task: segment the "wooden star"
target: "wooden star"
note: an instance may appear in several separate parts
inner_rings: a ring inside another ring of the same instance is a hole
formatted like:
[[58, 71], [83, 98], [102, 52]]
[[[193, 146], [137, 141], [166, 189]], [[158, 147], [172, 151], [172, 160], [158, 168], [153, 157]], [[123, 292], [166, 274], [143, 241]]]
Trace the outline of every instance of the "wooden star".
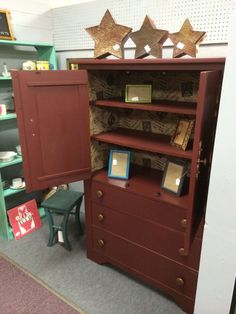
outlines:
[[157, 29], [152, 20], [146, 15], [146, 16], [140, 29], [137, 31], [130, 34], [130, 38], [132, 39], [136, 46], [135, 54], [135, 58], [143, 58], [149, 55], [151, 55], [155, 57], [160, 58], [162, 57], [162, 48], [163, 44], [166, 40], [168, 37], [168, 31], [159, 29]]
[[95, 43], [94, 58], [103, 58], [109, 56], [107, 55], [112, 55], [118, 58], [123, 58], [123, 49], [125, 40], [127, 39], [127, 36], [133, 29], [122, 25], [116, 24], [108, 9], [100, 22], [100, 25], [88, 28], [85, 29], [90, 35], [93, 39]]
[[194, 31], [191, 24], [190, 23], [189, 19], [186, 19], [183, 24], [179, 32], [169, 34], [169, 38], [173, 43], [174, 44], [173, 55], [174, 58], [181, 57], [185, 55], [188, 55], [192, 57], [196, 57], [197, 49], [197, 47], [202, 40], [206, 33], [207, 32], [195, 31]]

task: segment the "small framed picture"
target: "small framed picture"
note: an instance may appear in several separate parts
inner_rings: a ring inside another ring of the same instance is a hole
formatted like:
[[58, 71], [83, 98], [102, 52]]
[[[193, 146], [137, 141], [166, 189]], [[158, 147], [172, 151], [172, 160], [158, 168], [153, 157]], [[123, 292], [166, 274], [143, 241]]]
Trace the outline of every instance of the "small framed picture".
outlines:
[[109, 159], [108, 173], [108, 177], [124, 179], [128, 179], [129, 175], [130, 163], [130, 151], [120, 150], [110, 150]]
[[126, 85], [125, 96], [125, 102], [132, 103], [151, 103], [152, 97], [152, 85]]
[[189, 140], [194, 124], [194, 120], [184, 119], [180, 119], [177, 124], [174, 134], [171, 139], [171, 145], [172, 145], [183, 150], [186, 150]]
[[0, 10], [0, 39], [11, 40], [15, 40], [14, 36], [13, 35], [12, 29], [10, 21], [10, 12], [7, 10]]
[[161, 184], [161, 188], [162, 188], [179, 196], [181, 195], [184, 181], [187, 173], [187, 164], [186, 162], [176, 161], [167, 160], [164, 171]]

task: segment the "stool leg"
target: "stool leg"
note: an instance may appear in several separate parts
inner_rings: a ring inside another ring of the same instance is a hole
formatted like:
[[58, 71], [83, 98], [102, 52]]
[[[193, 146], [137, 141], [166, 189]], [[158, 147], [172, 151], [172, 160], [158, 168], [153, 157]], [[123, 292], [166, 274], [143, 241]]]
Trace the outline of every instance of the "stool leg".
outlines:
[[53, 246], [55, 238], [56, 238], [56, 231], [53, 226], [54, 226], [54, 221], [52, 215], [50, 211], [50, 209], [45, 208], [45, 212], [48, 220], [49, 226], [49, 240], [47, 246]]
[[83, 234], [83, 230], [81, 225], [80, 216], [80, 211], [81, 205], [83, 198], [84, 197], [81, 197], [78, 202], [77, 207], [76, 205], [75, 216], [75, 220], [77, 227], [78, 225], [79, 234], [81, 235]]
[[63, 236], [64, 244], [65, 248], [70, 251], [71, 250], [71, 246], [68, 239], [67, 228], [68, 220], [70, 213], [71, 212], [67, 212], [64, 216], [61, 226]]

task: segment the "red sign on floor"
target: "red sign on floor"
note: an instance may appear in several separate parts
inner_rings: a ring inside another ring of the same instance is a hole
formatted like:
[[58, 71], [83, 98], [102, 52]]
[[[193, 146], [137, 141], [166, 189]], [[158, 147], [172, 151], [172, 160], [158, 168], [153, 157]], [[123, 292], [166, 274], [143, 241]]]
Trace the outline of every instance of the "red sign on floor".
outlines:
[[34, 199], [18, 206], [7, 211], [9, 218], [10, 223], [13, 229], [13, 232], [16, 240], [36, 230], [41, 227], [42, 223], [40, 218], [37, 206], [35, 199]]

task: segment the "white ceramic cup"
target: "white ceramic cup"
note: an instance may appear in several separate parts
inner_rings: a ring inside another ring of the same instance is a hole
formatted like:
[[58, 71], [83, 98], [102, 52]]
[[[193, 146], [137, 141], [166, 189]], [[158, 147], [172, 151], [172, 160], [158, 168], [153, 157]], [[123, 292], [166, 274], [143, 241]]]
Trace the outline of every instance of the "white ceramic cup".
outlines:
[[19, 145], [16, 146], [16, 150], [19, 156], [20, 154], [21, 156], [21, 146]]
[[22, 186], [23, 182], [22, 178], [16, 178], [12, 179], [12, 187], [14, 188], [18, 188]]

